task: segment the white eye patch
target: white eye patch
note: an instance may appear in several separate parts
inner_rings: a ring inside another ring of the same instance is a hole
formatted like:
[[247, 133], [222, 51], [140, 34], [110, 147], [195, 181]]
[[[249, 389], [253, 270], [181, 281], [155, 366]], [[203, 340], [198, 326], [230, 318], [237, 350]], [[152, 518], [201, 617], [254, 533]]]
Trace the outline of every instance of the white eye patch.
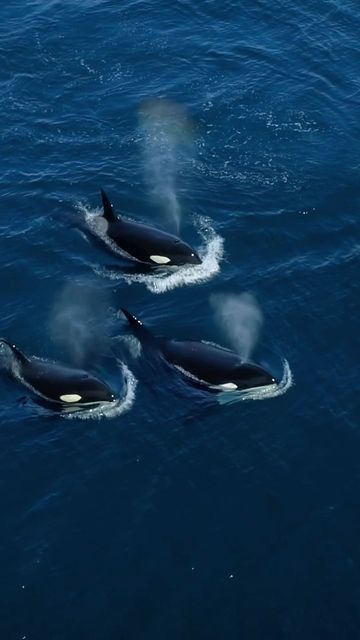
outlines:
[[63, 402], [68, 403], [73, 403], [77, 402], [81, 400], [81, 396], [77, 394], [65, 394], [60, 396], [60, 400]]
[[234, 390], [238, 388], [236, 384], [231, 382], [227, 383], [224, 383], [220, 385], [223, 389], [228, 390]]
[[151, 255], [150, 257], [150, 261], [151, 260], [157, 264], [166, 264], [170, 262], [171, 261], [170, 258], [169, 258], [165, 256], [155, 255]]

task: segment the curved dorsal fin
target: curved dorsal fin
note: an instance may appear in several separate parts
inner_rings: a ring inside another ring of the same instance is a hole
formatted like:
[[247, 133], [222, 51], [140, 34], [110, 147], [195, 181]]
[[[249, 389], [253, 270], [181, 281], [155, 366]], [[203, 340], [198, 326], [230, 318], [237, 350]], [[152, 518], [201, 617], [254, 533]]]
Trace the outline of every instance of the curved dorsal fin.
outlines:
[[121, 310], [127, 319], [130, 325], [139, 339], [149, 342], [154, 343], [158, 341], [158, 339], [149, 329], [145, 327], [141, 321], [131, 314], [125, 308], [121, 307]]
[[0, 343], [2, 343], [8, 346], [19, 361], [24, 365], [29, 363], [29, 361], [27, 357], [14, 345], [13, 345], [6, 340], [2, 338], [0, 338]]
[[104, 218], [109, 222], [111, 222], [120, 221], [115, 213], [114, 208], [106, 194], [102, 188], [101, 191], [101, 195], [103, 206], [103, 212]]

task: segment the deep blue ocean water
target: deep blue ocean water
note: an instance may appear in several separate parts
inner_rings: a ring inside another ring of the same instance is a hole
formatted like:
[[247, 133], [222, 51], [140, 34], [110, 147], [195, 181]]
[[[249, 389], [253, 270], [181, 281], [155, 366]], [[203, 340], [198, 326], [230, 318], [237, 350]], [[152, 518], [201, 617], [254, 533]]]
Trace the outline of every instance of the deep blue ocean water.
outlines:
[[[359, 210], [359, 10], [355, 0], [298, 1], [140, 0], [11, 0], [0, 7], [1, 211], [1, 295], [0, 333], [32, 355], [85, 366], [115, 387], [121, 399], [114, 414], [70, 419], [21, 400], [28, 392], [8, 379], [3, 368], [0, 379], [1, 595], [0, 640], [223, 640], [254, 639], [321, 640], [357, 638], [360, 624], [360, 437], [358, 421], [358, 311], [359, 288], [357, 219]], [[140, 354], [117, 310], [124, 304], [163, 336], [202, 339], [232, 346], [215, 318], [213, 295], [241, 295], [251, 291], [265, 319], [253, 356], [281, 376], [286, 358], [293, 378], [278, 396], [221, 404], [214, 396], [194, 390], [179, 376], [143, 350]], [[202, 252], [205, 267], [166, 273], [142, 273], [103, 247], [89, 231], [98, 220], [100, 187], [106, 189], [121, 213], [178, 232]]]

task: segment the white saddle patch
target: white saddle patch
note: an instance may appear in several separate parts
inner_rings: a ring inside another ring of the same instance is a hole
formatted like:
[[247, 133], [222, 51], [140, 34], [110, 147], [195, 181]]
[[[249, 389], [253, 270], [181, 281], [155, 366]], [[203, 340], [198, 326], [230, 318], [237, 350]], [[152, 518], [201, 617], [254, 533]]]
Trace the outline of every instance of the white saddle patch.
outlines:
[[77, 394], [65, 394], [60, 396], [60, 400], [63, 402], [68, 403], [73, 403], [77, 402], [81, 400], [81, 396]]
[[171, 259], [165, 256], [155, 255], [151, 255], [150, 257], [150, 261], [151, 260], [157, 264], [166, 264], [170, 262], [171, 260]]
[[236, 384], [231, 382], [227, 383], [224, 383], [220, 385], [223, 389], [228, 390], [234, 390], [238, 388]]

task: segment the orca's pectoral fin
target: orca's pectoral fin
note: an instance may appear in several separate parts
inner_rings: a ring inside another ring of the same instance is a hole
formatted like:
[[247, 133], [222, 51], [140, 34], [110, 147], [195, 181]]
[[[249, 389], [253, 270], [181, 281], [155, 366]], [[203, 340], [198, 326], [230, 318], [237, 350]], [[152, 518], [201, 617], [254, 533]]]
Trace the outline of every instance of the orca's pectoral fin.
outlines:
[[103, 189], [100, 190], [101, 194], [102, 202], [103, 206], [104, 218], [109, 222], [113, 222], [118, 221], [118, 219], [115, 213], [114, 208], [106, 194]]

